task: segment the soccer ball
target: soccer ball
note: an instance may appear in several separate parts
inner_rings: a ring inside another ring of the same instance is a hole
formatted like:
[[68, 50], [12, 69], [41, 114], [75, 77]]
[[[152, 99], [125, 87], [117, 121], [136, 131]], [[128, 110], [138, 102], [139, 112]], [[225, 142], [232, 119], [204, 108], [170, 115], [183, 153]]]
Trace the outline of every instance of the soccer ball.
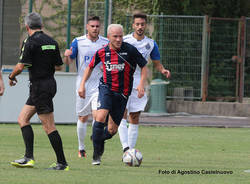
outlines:
[[139, 167], [141, 165], [143, 157], [141, 152], [139, 150], [132, 148], [134, 149], [130, 149], [126, 151], [123, 155], [123, 159], [122, 160], [126, 165], [130, 166]]

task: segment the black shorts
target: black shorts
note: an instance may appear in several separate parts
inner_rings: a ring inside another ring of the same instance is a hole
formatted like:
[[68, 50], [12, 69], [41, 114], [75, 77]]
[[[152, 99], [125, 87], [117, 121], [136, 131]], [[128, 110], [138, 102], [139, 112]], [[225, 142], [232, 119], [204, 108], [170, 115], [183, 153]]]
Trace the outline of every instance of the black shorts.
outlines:
[[56, 93], [57, 89], [56, 82], [54, 78], [49, 79], [39, 80], [30, 83], [30, 92], [29, 97], [26, 102], [26, 106], [27, 105], [35, 106], [37, 113], [38, 114], [44, 114], [49, 113], [54, 111], [53, 105], [53, 101], [52, 100]]
[[98, 106], [97, 110], [98, 109], [105, 109], [109, 110], [109, 114], [112, 118], [115, 123], [119, 126], [121, 120], [122, 120], [124, 112], [126, 108], [126, 106], [128, 99], [127, 97], [119, 93], [112, 91], [106, 86], [102, 84], [100, 84], [99, 87]]

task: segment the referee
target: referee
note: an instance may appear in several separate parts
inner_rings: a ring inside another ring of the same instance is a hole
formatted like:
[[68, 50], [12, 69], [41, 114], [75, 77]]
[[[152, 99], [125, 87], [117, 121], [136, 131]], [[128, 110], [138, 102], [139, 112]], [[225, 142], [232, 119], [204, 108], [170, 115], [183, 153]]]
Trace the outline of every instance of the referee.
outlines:
[[35, 113], [37, 113], [40, 120], [41, 120], [43, 128], [47, 134], [51, 144], [55, 152], [57, 159], [57, 163], [51, 165], [49, 169], [56, 170], [69, 170], [64, 154], [61, 137], [55, 127], [53, 110], [53, 102], [52, 100], [56, 93], [57, 88], [54, 76], [55, 70], [60, 70], [63, 63], [60, 54], [57, 42], [41, 31], [42, 27], [42, 21], [41, 16], [37, 13], [30, 13], [25, 18], [25, 25], [29, 36], [23, 43], [20, 56], [20, 61], [15, 67], [13, 71], [9, 76], [9, 86], [15, 86], [17, 82], [16, 76], [22, 72], [24, 68], [28, 68], [30, 84], [30, 93], [27, 101], [20, 113], [18, 119], [25, 145], [26, 150], [23, 158], [11, 162], [12, 165], [18, 167], [34, 167], [34, 157], [33, 152], [34, 136], [32, 128], [30, 124], [30, 120]]

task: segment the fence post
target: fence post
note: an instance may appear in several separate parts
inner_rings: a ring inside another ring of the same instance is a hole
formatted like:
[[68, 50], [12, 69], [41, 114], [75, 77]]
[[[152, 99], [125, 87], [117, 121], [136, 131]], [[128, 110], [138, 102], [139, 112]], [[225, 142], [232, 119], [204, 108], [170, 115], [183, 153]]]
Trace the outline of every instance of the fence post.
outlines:
[[32, 11], [32, 9], [33, 5], [32, 0], [29, 0], [29, 13], [33, 12]]
[[104, 26], [104, 36], [107, 37], [107, 31], [108, 23], [109, 17], [108, 19], [109, 15], [109, 0], [105, 0], [105, 11]]
[[0, 71], [2, 67], [2, 51], [3, 37], [3, 15], [4, 11], [3, 13], [4, 9], [4, 0], [0, 0], [0, 22], [1, 20], [0, 29]]
[[245, 62], [246, 40], [246, 19], [243, 15], [240, 20], [240, 47], [239, 51], [240, 51], [239, 70], [239, 102], [241, 103], [243, 102], [244, 92], [244, 70]]
[[205, 102], [208, 94], [208, 79], [209, 61], [209, 36], [210, 32], [209, 23], [209, 17], [206, 15], [203, 20], [203, 27], [202, 44], [202, 69], [201, 90], [202, 101]]
[[[70, 36], [71, 32], [70, 34], [71, 22], [71, 0], [68, 0], [68, 9], [67, 24], [67, 46], [68, 50], [70, 46]], [[66, 68], [66, 72], [69, 72], [69, 66], [67, 63]]]

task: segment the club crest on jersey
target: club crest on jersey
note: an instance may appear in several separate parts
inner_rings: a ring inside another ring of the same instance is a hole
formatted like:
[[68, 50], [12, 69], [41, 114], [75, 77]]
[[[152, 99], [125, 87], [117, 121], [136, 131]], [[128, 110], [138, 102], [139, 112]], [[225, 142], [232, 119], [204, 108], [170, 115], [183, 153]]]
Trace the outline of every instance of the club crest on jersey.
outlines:
[[105, 61], [107, 62], [104, 62], [106, 70], [109, 71], [118, 71], [116, 70], [120, 71], [124, 70], [125, 64], [124, 63], [120, 64], [111, 64], [110, 61]]
[[149, 43], [145, 46], [145, 47], [148, 51], [151, 47]]

